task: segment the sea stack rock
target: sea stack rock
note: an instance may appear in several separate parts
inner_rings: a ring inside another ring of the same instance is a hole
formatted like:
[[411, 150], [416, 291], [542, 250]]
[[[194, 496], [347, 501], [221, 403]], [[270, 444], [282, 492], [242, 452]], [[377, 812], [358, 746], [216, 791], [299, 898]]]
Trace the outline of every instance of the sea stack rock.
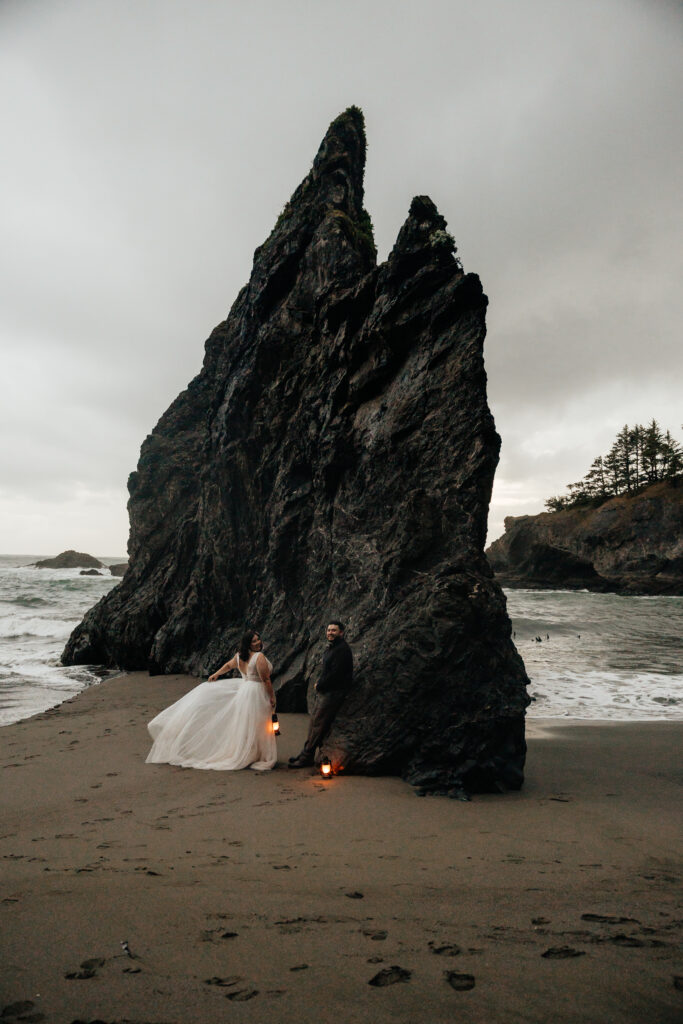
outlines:
[[98, 569], [104, 567], [103, 563], [92, 555], [85, 553], [69, 549], [52, 558], [44, 559], [31, 564], [29, 567], [66, 569], [77, 568], [94, 568]]
[[286, 205], [268, 240], [256, 251], [251, 279], [207, 342], [203, 368], [143, 442], [138, 468], [129, 479], [129, 568], [121, 583], [92, 609], [71, 636], [63, 656], [64, 663], [100, 663], [153, 672], [207, 673], [232, 655], [245, 622], [260, 630], [272, 660], [280, 710], [304, 710], [320, 665], [328, 619], [344, 619], [356, 662], [356, 678], [325, 747], [337, 768], [360, 773], [396, 773], [429, 791], [518, 789], [523, 777], [527, 674], [512, 641], [505, 600], [483, 553], [489, 502], [500, 442], [487, 404], [483, 349], [487, 300], [477, 276], [463, 272], [445, 221], [428, 197], [416, 197], [388, 260], [377, 267], [371, 221], [362, 204], [366, 145], [362, 113], [353, 107], [332, 122], [307, 176]]

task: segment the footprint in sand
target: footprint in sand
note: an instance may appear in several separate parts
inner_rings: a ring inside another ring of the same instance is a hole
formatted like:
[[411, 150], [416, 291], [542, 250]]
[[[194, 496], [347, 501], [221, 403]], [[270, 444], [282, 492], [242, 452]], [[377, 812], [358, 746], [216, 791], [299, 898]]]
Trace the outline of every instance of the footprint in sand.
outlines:
[[374, 941], [382, 941], [386, 940], [388, 933], [384, 930], [362, 930], [362, 934], [367, 937]]
[[86, 960], [81, 963], [79, 971], [68, 972], [63, 976], [69, 980], [87, 980], [96, 976], [97, 969], [103, 966], [105, 962], [104, 958], [95, 957]]
[[45, 1019], [45, 1015], [38, 1012], [34, 1013], [30, 1012], [35, 1009], [35, 1004], [30, 1000], [25, 1000], [10, 1004], [2, 1008], [0, 1012], [0, 1017], [9, 1024], [13, 1020], [18, 1020], [28, 1022], [38, 1022]]
[[411, 979], [412, 972], [397, 965], [393, 965], [381, 971], [369, 980], [368, 984], [374, 987], [383, 987], [401, 982], [407, 982]]
[[252, 988], [242, 989], [226, 994], [226, 999], [237, 1002], [247, 1001], [259, 995], [259, 991]]
[[585, 955], [585, 951], [581, 951], [567, 946], [561, 946], [559, 947], [551, 947], [540, 955], [544, 958], [553, 959], [564, 959], [573, 958]]
[[654, 939], [646, 940], [642, 940], [633, 935], [618, 934], [613, 936], [610, 936], [604, 940], [614, 945], [629, 948], [641, 948], [648, 947], [661, 948], [667, 944], [659, 940]]
[[233, 987], [245, 979], [240, 976], [235, 975], [233, 976], [229, 976], [224, 978], [215, 976], [205, 980], [205, 984], [213, 986], [224, 987]]
[[445, 971], [444, 978], [450, 987], [457, 991], [467, 991], [472, 990], [475, 986], [475, 977], [470, 974], [464, 974], [451, 971]]
[[204, 930], [200, 935], [201, 941], [212, 942], [219, 938], [225, 940], [233, 939], [238, 937], [239, 933], [231, 931], [224, 931], [220, 928]]
[[428, 945], [433, 954], [441, 956], [453, 957], [459, 955], [461, 951], [460, 947], [454, 944], [449, 944], [437, 946], [434, 943], [430, 941]]
[[640, 925], [640, 921], [631, 917], [616, 916], [592, 913], [586, 913], [581, 915], [581, 919], [585, 921], [610, 924], [635, 923]]

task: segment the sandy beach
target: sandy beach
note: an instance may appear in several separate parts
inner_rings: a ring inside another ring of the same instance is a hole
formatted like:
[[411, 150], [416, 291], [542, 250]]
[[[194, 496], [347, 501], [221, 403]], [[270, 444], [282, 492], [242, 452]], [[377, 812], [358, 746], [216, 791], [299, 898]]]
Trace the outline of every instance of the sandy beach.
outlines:
[[3, 1021], [124, 1021], [151, 1024], [207, 1024], [214, 1021], [451, 1023], [602, 1022], [672, 1024], [683, 1017], [681, 939], [681, 722], [606, 724], [529, 720], [527, 782], [519, 794], [477, 796], [470, 802], [418, 796], [397, 778], [340, 777], [324, 783], [314, 771], [288, 771], [286, 759], [301, 748], [307, 717], [283, 714], [278, 769], [267, 774], [202, 772], [143, 763], [150, 745], [145, 723], [196, 682], [188, 678], [128, 674], [106, 682], [29, 721], [0, 729], [2, 788], [0, 927], [0, 1011]]

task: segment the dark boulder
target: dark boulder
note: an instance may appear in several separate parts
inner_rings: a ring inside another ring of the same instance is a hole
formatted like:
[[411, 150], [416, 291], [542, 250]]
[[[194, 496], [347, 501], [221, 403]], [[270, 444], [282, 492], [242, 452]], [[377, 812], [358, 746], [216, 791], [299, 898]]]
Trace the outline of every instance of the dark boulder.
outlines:
[[329, 618], [342, 617], [356, 657], [356, 679], [326, 746], [337, 767], [356, 772], [397, 772], [427, 790], [518, 788], [522, 781], [527, 676], [513, 643], [504, 598], [483, 553], [488, 507], [500, 443], [487, 403], [483, 350], [487, 299], [475, 274], [464, 274], [444, 220], [428, 197], [416, 197], [388, 260], [377, 267], [371, 224], [363, 205], [365, 134], [361, 112], [352, 107], [331, 124], [309, 173], [286, 205], [269, 239], [256, 251], [251, 279], [207, 342], [203, 370], [176, 399], [142, 446], [138, 469], [129, 479], [130, 566], [122, 582], [92, 609], [71, 636], [63, 656], [64, 663], [96, 663], [161, 672], [207, 673], [232, 654], [245, 622], [261, 630], [275, 668], [280, 710], [302, 710], [319, 670], [324, 627]]
[[128, 568], [128, 562], [123, 563], [119, 563], [115, 564], [109, 566], [109, 570], [112, 576], [120, 577], [124, 576]]
[[81, 576], [100, 576], [104, 575], [104, 574], [95, 569], [91, 569], [87, 570], [81, 570], [79, 574]]
[[32, 563], [30, 567], [43, 568], [54, 568], [58, 569], [69, 568], [104, 568], [103, 563], [93, 556], [86, 553], [78, 552], [71, 549], [61, 553], [57, 556]]

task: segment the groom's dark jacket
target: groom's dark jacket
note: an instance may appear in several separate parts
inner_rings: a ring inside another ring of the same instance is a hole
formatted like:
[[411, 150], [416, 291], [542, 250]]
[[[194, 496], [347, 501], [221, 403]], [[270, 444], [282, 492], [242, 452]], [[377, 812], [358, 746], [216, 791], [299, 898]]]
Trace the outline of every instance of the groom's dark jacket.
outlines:
[[317, 691], [322, 694], [334, 692], [345, 692], [351, 687], [353, 680], [353, 660], [350, 647], [342, 637], [337, 637], [327, 648], [323, 654], [321, 675], [317, 685]]

